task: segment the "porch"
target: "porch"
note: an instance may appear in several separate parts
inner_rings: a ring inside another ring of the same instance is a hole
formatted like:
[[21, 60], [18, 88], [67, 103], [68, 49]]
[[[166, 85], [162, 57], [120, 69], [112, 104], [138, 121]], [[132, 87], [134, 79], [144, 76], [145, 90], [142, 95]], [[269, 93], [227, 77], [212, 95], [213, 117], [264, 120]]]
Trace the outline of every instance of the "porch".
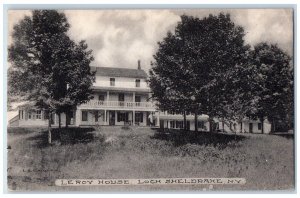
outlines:
[[99, 125], [120, 126], [128, 125], [137, 126], [150, 126], [150, 121], [148, 118], [151, 113], [152, 112], [146, 111], [138, 111], [132, 110], [134, 111], [120, 110], [111, 110], [83, 109], [78, 109], [76, 112], [76, 117], [75, 115], [76, 120], [75, 122], [77, 126], [92, 126]]

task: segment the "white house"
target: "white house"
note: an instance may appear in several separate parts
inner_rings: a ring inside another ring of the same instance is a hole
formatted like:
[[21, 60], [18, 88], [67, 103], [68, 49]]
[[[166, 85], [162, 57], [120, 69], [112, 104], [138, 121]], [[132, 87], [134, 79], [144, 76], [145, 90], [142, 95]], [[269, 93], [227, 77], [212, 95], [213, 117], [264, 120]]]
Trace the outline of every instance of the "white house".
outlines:
[[[155, 112], [155, 105], [149, 100], [150, 96], [150, 89], [146, 81], [148, 76], [145, 71], [141, 69], [140, 62], [138, 60], [138, 69], [101, 67], [91, 67], [92, 70], [96, 71], [96, 77], [92, 89], [94, 90], [93, 95], [93, 99], [84, 104], [79, 105], [66, 119], [66, 114], [61, 113], [61, 125], [64, 126], [67, 120], [68, 124], [72, 126], [116, 125], [125, 125], [123, 124], [145, 126], [150, 125], [148, 117]], [[44, 111], [37, 109], [30, 103], [18, 107], [19, 113], [20, 114], [9, 121], [10, 126], [20, 126], [24, 127], [29, 126], [48, 126], [48, 118]], [[58, 126], [58, 115], [54, 114], [52, 116], [52, 126]]]
[[[96, 71], [96, 77], [93, 86], [93, 99], [85, 103], [80, 105], [67, 117], [63, 112], [61, 115], [61, 125], [63, 126], [67, 123], [71, 126], [119, 125], [128, 125], [149, 126], [151, 122], [160, 128], [183, 129], [183, 115], [157, 111], [155, 104], [150, 100], [150, 96], [151, 91], [147, 83], [147, 75], [145, 71], [141, 69], [140, 61], [138, 61], [138, 69], [102, 67], [92, 67], [92, 70]], [[13, 118], [8, 122], [10, 126], [30, 127], [31, 126], [48, 126], [48, 118], [44, 111], [34, 107], [34, 104], [29, 103], [18, 106], [18, 115]], [[215, 124], [214, 128], [218, 130], [230, 132], [238, 132], [261, 133], [262, 129], [261, 121], [245, 119], [239, 122], [226, 123], [214, 118]], [[197, 120], [198, 124], [198, 131], [209, 131], [210, 125], [207, 115], [199, 115]], [[188, 130], [195, 130], [195, 122], [194, 115], [189, 114], [186, 116], [187, 124]], [[58, 115], [52, 113], [52, 125], [57, 127], [59, 123]], [[270, 133], [271, 127], [269, 122], [265, 119], [264, 126], [264, 133]]]

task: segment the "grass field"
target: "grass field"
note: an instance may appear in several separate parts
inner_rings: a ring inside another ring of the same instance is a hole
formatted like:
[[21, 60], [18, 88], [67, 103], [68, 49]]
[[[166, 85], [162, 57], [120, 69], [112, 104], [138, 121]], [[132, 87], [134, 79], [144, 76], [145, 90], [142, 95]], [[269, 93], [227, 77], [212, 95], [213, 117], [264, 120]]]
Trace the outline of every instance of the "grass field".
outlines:
[[69, 129], [63, 133], [53, 132], [54, 143], [50, 147], [47, 143], [47, 132], [43, 129], [8, 129], [8, 189], [19, 191], [95, 191], [99, 192], [114, 191], [133, 191], [174, 190], [186, 191], [195, 190], [200, 191], [208, 189], [208, 185], [146, 186], [117, 186], [61, 187], [54, 185], [54, 181], [59, 178], [106, 179], [128, 178], [132, 179], [145, 178], [169, 178], [190, 177], [194, 178], [213, 177], [237, 177], [246, 178], [246, 185], [219, 185], [209, 186], [210, 190], [294, 190], [294, 151], [293, 138], [289, 138], [272, 135], [252, 134], [239, 135], [201, 132], [190, 132], [170, 131], [170, 133], [160, 133], [156, 130], [148, 128], [133, 128], [123, 129], [119, 127], [102, 127], [97, 131], [90, 129]]

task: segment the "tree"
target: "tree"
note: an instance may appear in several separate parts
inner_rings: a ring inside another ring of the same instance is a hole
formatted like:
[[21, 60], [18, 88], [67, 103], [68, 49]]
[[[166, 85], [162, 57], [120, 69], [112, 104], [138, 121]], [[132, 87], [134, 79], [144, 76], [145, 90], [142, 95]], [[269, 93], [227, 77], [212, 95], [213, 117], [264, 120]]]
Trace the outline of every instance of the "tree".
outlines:
[[[258, 44], [257, 44], [251, 52], [250, 57], [252, 71], [251, 92], [253, 96], [252, 98], [251, 105], [253, 110], [250, 114], [251, 117], [259, 118], [262, 124], [262, 133], [264, 133], [263, 121], [267, 117], [272, 123], [272, 131], [274, 131], [275, 120], [282, 120], [288, 123], [289, 118], [293, 117], [293, 108], [294, 104], [293, 99], [293, 68], [291, 64], [291, 57], [276, 45], [263, 42]], [[290, 126], [292, 124], [286, 124]]]
[[190, 99], [192, 90], [190, 90], [188, 85], [190, 73], [186, 72], [183, 49], [182, 46], [182, 41], [177, 38], [176, 36], [169, 32], [168, 32], [167, 37], [163, 41], [158, 43], [159, 48], [158, 52], [154, 56], [155, 62], [151, 64], [152, 68], [150, 71], [150, 86], [153, 92], [153, 98], [160, 103], [157, 104], [161, 110], [165, 111], [165, 110], [178, 113], [184, 113], [184, 129], [187, 130], [185, 112], [190, 110], [190, 103], [193, 101]]
[[48, 114], [49, 122], [48, 139], [51, 144], [51, 114], [55, 112], [57, 113], [67, 111], [71, 107], [84, 102], [88, 100], [91, 92], [90, 88], [94, 79], [94, 74], [90, 70], [89, 64], [94, 59], [91, 55], [91, 51], [87, 51], [87, 46], [83, 41], [78, 44], [71, 40], [67, 34], [70, 26], [65, 15], [61, 12], [53, 10], [33, 10], [31, 16], [27, 16], [14, 26], [12, 38], [13, 42], [9, 49], [9, 61], [12, 65], [8, 70], [8, 83], [11, 88], [10, 92], [12, 96], [20, 95], [24, 96], [26, 100], [35, 102], [36, 107], [45, 110]]
[[61, 69], [59, 78], [60, 80], [56, 82], [59, 89], [59, 95], [56, 106], [57, 112], [60, 116], [60, 113], [66, 113], [66, 128], [68, 125], [68, 118], [70, 114], [72, 109], [75, 109], [77, 105], [81, 104], [92, 98], [92, 90], [91, 88], [93, 80], [95, 79], [94, 74], [95, 73], [90, 71], [90, 64], [93, 59], [92, 52], [91, 50], [87, 50], [88, 48], [87, 44], [83, 40], [78, 44], [74, 44], [71, 49], [70, 55], [67, 60], [66, 58], [65, 67]]
[[[247, 63], [247, 54], [250, 47], [244, 43], [244, 32], [243, 28], [234, 24], [231, 20], [230, 15], [221, 13], [217, 16], [210, 15], [202, 19], [185, 15], [181, 16], [181, 20], [176, 27], [173, 34], [169, 32], [162, 42], [159, 42], [158, 52], [154, 56], [155, 61], [150, 74], [150, 86], [153, 91], [154, 98], [158, 100], [160, 105], [168, 109], [172, 109], [180, 107], [178, 100], [182, 99], [184, 104], [195, 113], [195, 130], [197, 130], [197, 114], [208, 114], [210, 118], [217, 116], [228, 116], [224, 108], [233, 102], [235, 92], [231, 90], [233, 88], [226, 82], [231, 81], [238, 77], [233, 75], [233, 72], [238, 66]], [[174, 94], [171, 100], [166, 90]], [[170, 100], [174, 101], [171, 104]]]

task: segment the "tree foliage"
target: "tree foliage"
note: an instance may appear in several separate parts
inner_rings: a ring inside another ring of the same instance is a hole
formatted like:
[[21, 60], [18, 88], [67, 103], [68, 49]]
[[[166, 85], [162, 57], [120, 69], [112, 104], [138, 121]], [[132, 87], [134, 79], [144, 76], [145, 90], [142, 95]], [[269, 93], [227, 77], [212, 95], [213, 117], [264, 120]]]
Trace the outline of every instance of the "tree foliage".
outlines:
[[218, 117], [224, 120], [242, 120], [246, 116], [250, 118], [259, 118], [262, 122], [265, 117], [272, 119], [291, 120], [293, 112], [293, 70], [291, 66], [291, 58], [276, 45], [271, 45], [266, 43], [262, 43], [255, 45], [253, 50], [245, 43], [244, 39], [245, 33], [243, 28], [234, 24], [230, 18], [230, 14], [221, 13], [217, 16], [210, 15], [202, 19], [185, 15], [181, 16], [181, 20], [177, 25], [174, 33], [168, 32], [167, 36], [162, 41], [158, 43], [158, 50], [154, 56], [154, 61], [150, 75], [150, 86], [153, 92], [153, 96], [158, 102], [159, 107], [164, 110], [179, 111], [183, 109], [189, 111], [207, 114], [211, 117]]
[[88, 100], [91, 92], [90, 88], [94, 80], [94, 76], [90, 69], [89, 65], [93, 58], [84, 41], [77, 44], [68, 37], [67, 32], [70, 26], [64, 14], [53, 10], [34, 10], [31, 17], [27, 16], [14, 27], [13, 36], [13, 43], [9, 48], [9, 59], [11, 66], [9, 69], [9, 76], [8, 83], [10, 87], [11, 95], [25, 95], [26, 99], [35, 101], [39, 107], [57, 110], [66, 105], [74, 106]]
[[263, 120], [266, 116], [270, 121], [277, 120], [285, 121], [289, 128], [291, 128], [291, 122], [290, 118], [293, 117], [293, 88], [294, 84], [293, 79], [293, 69], [291, 59], [291, 57], [276, 45], [263, 42], [254, 46], [254, 48], [251, 52], [249, 58], [250, 62], [250, 66], [252, 69], [252, 79], [251, 83], [252, 87], [251, 92], [253, 96], [251, 102], [252, 111], [248, 113], [251, 117], [257, 117]]
[[249, 50], [249, 46], [245, 44], [243, 39], [245, 34], [243, 28], [234, 24], [230, 19], [230, 15], [221, 13], [217, 16], [210, 15], [202, 19], [183, 15], [175, 29], [175, 33], [168, 33], [165, 39], [158, 43], [159, 47], [157, 52], [154, 56], [155, 61], [152, 66], [150, 74], [150, 85], [153, 91], [153, 95], [159, 102], [161, 109], [173, 110], [185, 106], [185, 108], [194, 112], [204, 113], [213, 116], [228, 116], [228, 112], [223, 109], [230, 104], [235, 93], [232, 89], [233, 84], [228, 82], [232, 81], [237, 77], [232, 74], [239, 65], [244, 65], [247, 61], [247, 54]]
[[13, 43], [8, 49], [9, 55], [8, 59], [11, 65], [8, 70], [9, 97], [13, 97], [19, 95], [23, 96], [25, 100], [34, 101], [37, 107], [44, 109], [50, 112], [64, 112], [73, 107], [86, 101], [90, 98], [91, 86], [94, 80], [94, 73], [90, 71], [89, 65], [93, 59], [92, 51], [88, 50], [87, 44], [83, 41], [76, 43], [70, 39], [67, 33], [70, 26], [64, 13], [53, 10], [33, 10], [31, 16], [27, 16], [14, 26], [12, 37]]

